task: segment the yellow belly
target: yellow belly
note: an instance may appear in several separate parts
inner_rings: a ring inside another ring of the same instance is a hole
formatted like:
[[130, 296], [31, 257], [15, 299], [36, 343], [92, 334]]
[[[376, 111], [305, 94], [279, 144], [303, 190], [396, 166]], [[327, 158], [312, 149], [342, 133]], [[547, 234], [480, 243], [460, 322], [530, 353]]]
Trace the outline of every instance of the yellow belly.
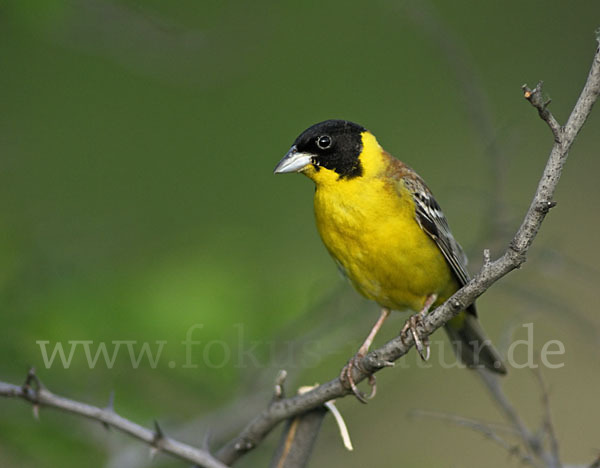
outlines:
[[326, 247], [359, 292], [382, 306], [397, 310], [405, 309], [420, 310], [428, 296], [434, 293], [438, 295], [439, 304], [459, 288], [442, 254], [433, 241], [420, 227], [415, 220], [414, 206], [410, 201], [411, 194], [406, 190], [398, 190], [389, 186], [384, 179], [370, 179], [367, 184], [359, 178], [349, 182], [317, 187], [314, 200], [317, 228]]

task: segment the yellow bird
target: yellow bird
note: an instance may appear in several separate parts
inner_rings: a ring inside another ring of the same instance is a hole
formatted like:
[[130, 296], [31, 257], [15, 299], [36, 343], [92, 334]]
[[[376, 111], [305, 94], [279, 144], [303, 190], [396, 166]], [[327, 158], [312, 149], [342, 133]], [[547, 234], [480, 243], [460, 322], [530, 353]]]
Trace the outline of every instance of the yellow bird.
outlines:
[[[428, 342], [424, 347], [417, 330], [417, 324], [431, 308], [440, 305], [469, 280], [464, 252], [451, 233], [446, 219], [431, 192], [417, 173], [385, 151], [370, 132], [358, 124], [342, 120], [328, 120], [312, 126], [303, 132], [276, 167], [274, 173], [300, 172], [315, 181], [314, 207], [317, 227], [324, 244], [342, 272], [362, 295], [378, 303], [383, 308], [380, 317], [356, 355], [342, 371], [342, 379], [347, 380], [358, 398], [364, 401], [364, 397], [357, 389], [352, 379], [352, 369], [367, 352], [377, 332], [391, 311], [409, 309], [419, 313], [412, 316], [407, 326], [412, 333], [419, 354], [425, 359], [429, 356]], [[499, 355], [485, 336], [477, 320], [476, 309], [473, 305], [446, 324], [445, 328], [460, 359], [469, 367], [482, 366], [504, 375], [506, 371]]]

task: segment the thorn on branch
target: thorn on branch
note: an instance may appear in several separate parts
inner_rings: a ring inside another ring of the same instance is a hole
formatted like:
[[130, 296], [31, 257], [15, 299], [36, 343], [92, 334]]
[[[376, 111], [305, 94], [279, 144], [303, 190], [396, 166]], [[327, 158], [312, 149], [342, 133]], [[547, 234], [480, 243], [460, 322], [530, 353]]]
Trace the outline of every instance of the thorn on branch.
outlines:
[[150, 450], [150, 458], [154, 458], [157, 452], [160, 451], [160, 446], [165, 437], [163, 432], [157, 420], [154, 420], [154, 434], [153, 439], [151, 443]]
[[39, 400], [39, 394], [40, 390], [44, 388], [40, 380], [37, 376], [35, 372], [35, 368], [31, 367], [28, 371], [26, 379], [22, 387], [23, 392], [28, 400], [30, 400], [32, 404], [32, 410], [34, 419], [39, 420], [39, 411], [40, 407]]
[[154, 427], [155, 429], [154, 434], [155, 432], [154, 439], [154, 443], [158, 443], [160, 440], [164, 439], [164, 434], [162, 430], [159, 425], [158, 421], [156, 420], [154, 420]]
[[166, 437], [156, 421], [154, 425], [156, 430], [151, 430], [123, 417], [110, 417], [113, 398], [111, 394], [109, 408], [103, 408], [91, 405], [55, 394], [45, 388], [35, 373], [35, 368], [28, 371], [26, 381], [20, 386], [0, 381], [0, 397], [21, 399], [33, 405], [34, 416], [38, 416], [38, 407], [51, 408], [99, 422], [105, 422], [134, 438], [152, 446], [151, 455], [155, 454], [159, 451], [191, 463], [197, 466], [216, 468], [226, 468], [227, 465], [220, 461], [208, 452], [178, 441]]
[[[107, 404], [105, 408], [105, 410], [109, 412], [114, 413], [114, 391], [111, 391], [109, 395], [109, 399]], [[102, 424], [106, 430], [110, 430], [110, 425], [104, 421], [102, 421]]]
[[31, 367], [28, 371], [27, 376], [25, 382], [22, 387], [25, 392], [29, 392], [31, 389], [36, 395], [39, 391], [43, 386], [40, 380], [37, 376], [35, 372], [35, 368]]

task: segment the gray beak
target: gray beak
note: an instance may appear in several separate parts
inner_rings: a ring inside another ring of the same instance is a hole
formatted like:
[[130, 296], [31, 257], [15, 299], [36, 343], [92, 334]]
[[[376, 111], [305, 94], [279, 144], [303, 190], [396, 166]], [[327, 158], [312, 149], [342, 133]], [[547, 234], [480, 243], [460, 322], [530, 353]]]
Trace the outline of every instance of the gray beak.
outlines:
[[311, 163], [312, 155], [307, 153], [298, 152], [295, 145], [290, 148], [290, 149], [277, 165], [274, 170], [274, 174], [284, 173], [299, 172]]

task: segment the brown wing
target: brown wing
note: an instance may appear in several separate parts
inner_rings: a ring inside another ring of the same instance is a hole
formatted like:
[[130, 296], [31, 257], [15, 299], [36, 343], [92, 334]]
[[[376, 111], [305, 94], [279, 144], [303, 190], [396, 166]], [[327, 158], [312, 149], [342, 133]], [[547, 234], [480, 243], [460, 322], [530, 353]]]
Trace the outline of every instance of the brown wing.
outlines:
[[[430, 190], [423, 181], [412, 169], [390, 156], [399, 163], [394, 163], [394, 176], [399, 179], [410, 192], [415, 203], [415, 217], [418, 224], [433, 240], [442, 253], [455, 276], [462, 287], [469, 281], [470, 276], [467, 270], [467, 258], [462, 248], [452, 234], [445, 216]], [[471, 306], [468, 310], [475, 315], [475, 307]]]

